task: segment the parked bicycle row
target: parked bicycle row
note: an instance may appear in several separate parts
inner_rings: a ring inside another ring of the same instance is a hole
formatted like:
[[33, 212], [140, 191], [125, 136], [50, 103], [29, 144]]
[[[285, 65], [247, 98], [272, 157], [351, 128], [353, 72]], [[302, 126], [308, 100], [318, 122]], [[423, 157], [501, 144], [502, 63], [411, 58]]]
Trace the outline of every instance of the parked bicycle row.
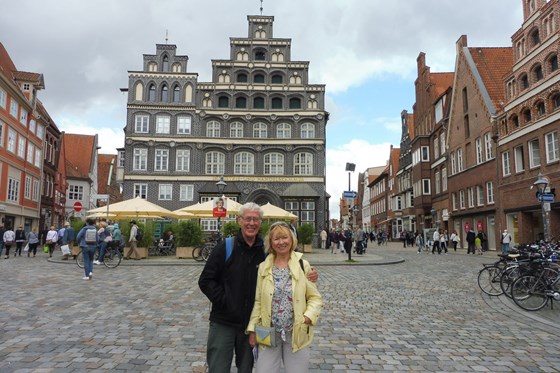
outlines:
[[560, 254], [560, 245], [556, 243], [546, 243], [542, 242], [537, 244], [520, 246], [505, 254], [499, 254], [499, 260], [490, 264], [483, 264], [484, 268], [478, 273], [478, 285], [483, 292], [491, 296], [499, 296], [504, 294], [511, 299], [518, 306], [527, 311], [538, 311], [550, 303], [552, 309], [554, 300], [560, 301], [560, 266], [557, 259]]

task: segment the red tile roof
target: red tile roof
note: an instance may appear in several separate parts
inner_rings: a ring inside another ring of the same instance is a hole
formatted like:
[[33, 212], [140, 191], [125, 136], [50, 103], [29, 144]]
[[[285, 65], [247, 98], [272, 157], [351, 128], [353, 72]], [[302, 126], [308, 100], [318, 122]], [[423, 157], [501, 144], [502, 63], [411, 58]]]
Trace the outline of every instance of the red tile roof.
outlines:
[[434, 104], [436, 99], [440, 97], [448, 88], [453, 86], [454, 77], [454, 73], [450, 72], [444, 72], [442, 73], [430, 73], [430, 80], [434, 85], [433, 94]]
[[98, 184], [97, 189], [99, 194], [109, 194], [107, 186], [108, 178], [110, 170], [111, 161], [114, 160], [114, 165], [113, 169], [112, 182], [115, 178], [115, 174], [117, 157], [118, 156], [109, 154], [98, 154], [98, 167], [97, 171], [98, 179]]
[[511, 72], [513, 64], [513, 51], [511, 47], [473, 47], [468, 48], [471, 55], [492, 102], [497, 111], [501, 109], [505, 101], [505, 94], [504, 77]]
[[67, 177], [76, 178], [88, 179], [89, 175], [92, 170], [92, 156], [96, 150], [97, 142], [97, 135], [89, 135], [69, 134], [65, 133], [64, 135], [66, 158], [66, 167]]

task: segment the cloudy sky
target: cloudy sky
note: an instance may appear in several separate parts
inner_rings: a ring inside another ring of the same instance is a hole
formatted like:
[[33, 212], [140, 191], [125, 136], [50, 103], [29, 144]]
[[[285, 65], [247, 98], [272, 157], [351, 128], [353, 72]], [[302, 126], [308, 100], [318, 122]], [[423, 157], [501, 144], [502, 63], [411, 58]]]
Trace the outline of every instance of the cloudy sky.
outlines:
[[[511, 46], [511, 36], [522, 24], [522, 0], [274, 0], [264, 0], [262, 14], [275, 16], [274, 37], [292, 38], [292, 59], [310, 61], [310, 83], [326, 85], [327, 97], [326, 110], [331, 114], [327, 130], [327, 191], [331, 196], [331, 217], [338, 218], [338, 204], [342, 191], [348, 189], [348, 176], [344, 170], [346, 161], [357, 164], [350, 189], [357, 190], [357, 174], [367, 168], [386, 164], [390, 144], [400, 146], [400, 114], [403, 109], [412, 112], [417, 54], [424, 52], [432, 72], [454, 71], [455, 43], [462, 34], [468, 35], [469, 46]], [[247, 37], [247, 15], [260, 14], [261, 0], [88, 0], [20, 0], [3, 7], [0, 17], [0, 39], [19, 70], [44, 73], [46, 87], [39, 96], [60, 129], [70, 133], [99, 134], [101, 153], [113, 153], [125, 143], [123, 129], [126, 118], [126, 97], [118, 89], [128, 85], [127, 72], [142, 69], [142, 55], [155, 53], [155, 44], [168, 42], [177, 45], [177, 53], [190, 56], [188, 70], [199, 74], [199, 81], [210, 81], [211, 59], [229, 59], [229, 37]]]

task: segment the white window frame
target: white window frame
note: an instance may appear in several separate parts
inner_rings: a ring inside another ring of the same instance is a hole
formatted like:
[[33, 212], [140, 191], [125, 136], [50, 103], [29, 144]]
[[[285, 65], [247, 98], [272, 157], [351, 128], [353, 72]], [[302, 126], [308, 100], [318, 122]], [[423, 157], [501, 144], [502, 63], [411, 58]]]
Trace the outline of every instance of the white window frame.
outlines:
[[182, 116], [177, 116], [177, 134], [187, 135], [191, 135], [192, 118], [191, 116], [181, 115]]
[[147, 171], [148, 153], [148, 149], [144, 148], [134, 148], [133, 153], [133, 170], [136, 171]]
[[34, 134], [35, 134], [36, 130], [36, 121], [33, 119], [32, 118], [29, 122], [29, 131]]
[[26, 151], [26, 138], [20, 134], [18, 136], [18, 143], [17, 152], [17, 156], [22, 159], [25, 159]]
[[183, 172], [189, 172], [190, 170], [190, 149], [177, 149], [176, 152], [176, 159], [175, 163], [176, 171]]
[[25, 179], [24, 194], [24, 198], [29, 200], [31, 199], [32, 187], [32, 180], [31, 176], [26, 175]]
[[10, 202], [19, 203], [20, 184], [19, 180], [16, 179], [11, 177], [8, 177], [8, 182], [7, 195], [6, 200]]
[[9, 127], [8, 132], [7, 147], [7, 151], [14, 154], [16, 153], [16, 148], [17, 134], [15, 130]]
[[451, 152], [450, 155], [451, 171], [451, 175], [452, 175], [456, 174], [457, 170], [456, 160], [456, 156], [455, 152]]
[[171, 184], [159, 184], [158, 189], [158, 200], [165, 201], [163, 200], [167, 201], [172, 200], [173, 196], [173, 185]]
[[456, 193], [452, 193], [452, 207], [453, 211], [457, 211], [458, 209], [457, 199], [457, 195]]
[[181, 201], [193, 201], [194, 199], [194, 185], [190, 184], [180, 184], [179, 199]]
[[265, 123], [259, 122], [260, 123], [255, 123], [253, 126], [253, 138], [267, 138], [268, 136], [268, 129], [266, 124]]
[[463, 150], [464, 149], [460, 148], [456, 150], [457, 160], [457, 169], [458, 173], [462, 172], [464, 170], [463, 157]]
[[156, 134], [170, 134], [170, 121], [171, 119], [169, 115], [157, 115], [156, 118]]
[[225, 164], [225, 154], [217, 151], [211, 151], [206, 153], [205, 158], [205, 174], [216, 175], [220, 175], [224, 174]]
[[447, 191], [447, 170], [446, 168], [442, 168], [441, 175], [442, 190], [443, 192]]
[[440, 183], [440, 172], [438, 171], [434, 173], [435, 190], [435, 194], [439, 194], [441, 192]]
[[34, 179], [33, 182], [32, 200], [34, 201], [38, 201], [39, 199], [39, 189], [40, 183], [39, 185], [39, 180]]
[[0, 89], [0, 107], [6, 109], [7, 101], [7, 94], [5, 90], [1, 88]]
[[33, 164], [34, 162], [35, 147], [34, 146], [31, 142], [29, 142], [27, 148], [27, 155], [26, 160], [28, 163]]
[[473, 208], [474, 206], [474, 187], [470, 187], [467, 189], [468, 193], [468, 206], [469, 208]]
[[529, 167], [532, 168], [540, 167], [541, 166], [541, 162], [540, 149], [539, 139], [533, 139], [528, 141], [529, 163]]
[[486, 190], [487, 204], [494, 204], [494, 196], [493, 183], [494, 182], [490, 181], [486, 183]]
[[516, 172], [517, 173], [523, 172], [525, 169], [524, 158], [524, 152], [523, 145], [519, 145], [514, 148], [515, 173]]
[[12, 98], [10, 105], [10, 115], [15, 118], [18, 119], [18, 115], [19, 107], [18, 103], [14, 100]]
[[263, 159], [264, 161], [264, 168], [263, 173], [266, 175], [284, 175], [284, 156], [282, 153], [278, 153], [274, 152], [275, 153], [269, 153], [265, 154]]
[[303, 123], [301, 126], [300, 131], [300, 135], [302, 139], [310, 139], [315, 138], [315, 125], [312, 123]]
[[41, 167], [41, 157], [42, 151], [38, 146], [35, 150], [35, 154], [34, 165], [39, 168]]
[[429, 179], [422, 179], [422, 195], [431, 195], [431, 180]]
[[510, 152], [509, 154], [509, 151], [505, 151], [503, 152], [502, 153], [502, 173], [504, 177], [507, 176], [511, 175]]
[[465, 202], [465, 192], [464, 190], [460, 190], [459, 193], [460, 210], [461, 209], [465, 209], [466, 207]]
[[135, 183], [133, 186], [133, 196], [134, 198], [139, 197], [145, 199], [147, 198], [148, 190], [148, 184], [146, 183]]
[[439, 138], [436, 136], [433, 140], [434, 159], [435, 160], [437, 160], [439, 157]]
[[220, 122], [214, 121], [209, 121], [206, 125], [206, 136], [209, 137], [220, 137], [221, 130], [221, 126]]
[[446, 150], [445, 137], [445, 132], [442, 132], [440, 135], [440, 153], [442, 156], [444, 155]]
[[135, 117], [135, 133], [148, 133], [149, 131], [149, 115], [145, 114], [136, 114]]
[[233, 138], [243, 138], [243, 131], [244, 127], [243, 123], [239, 122], [232, 122], [230, 125], [230, 137]]
[[44, 126], [40, 124], [38, 124], [37, 129], [37, 137], [42, 140], [43, 140], [44, 132]]
[[70, 184], [68, 187], [68, 199], [71, 200], [75, 201], [79, 201], [83, 200], [84, 192], [84, 188], [82, 185]]
[[158, 148], [160, 149], [155, 149], [154, 154], [154, 171], [157, 172], [164, 172], [168, 171], [169, 159], [169, 151], [168, 149], [164, 149]]
[[492, 137], [490, 133], [486, 133], [484, 136], [485, 146], [485, 156], [487, 161], [493, 158], [493, 142]]
[[287, 123], [279, 123], [276, 129], [276, 137], [280, 139], [287, 139], [291, 138], [291, 125]]
[[27, 111], [26, 111], [23, 109], [22, 108], [20, 112], [20, 116], [19, 120], [21, 124], [27, 127], [27, 123], [28, 115]]
[[546, 159], [547, 164], [558, 161], [560, 158], [558, 135], [557, 130], [549, 133], [545, 134]]
[[254, 154], [246, 151], [235, 153], [234, 158], [234, 174], [239, 175], [254, 175], [254, 166], [255, 162], [254, 159]]
[[484, 187], [483, 185], [477, 185], [477, 206], [483, 206], [485, 198]]
[[313, 154], [308, 152], [301, 152], [296, 154], [295, 154], [293, 158], [294, 162], [293, 175], [313, 175]]
[[420, 151], [420, 158], [421, 162], [429, 162], [430, 158], [429, 153], [429, 146], [421, 146]]
[[476, 158], [477, 164], [481, 164], [482, 163], [484, 159], [483, 157], [482, 140], [479, 136], [475, 141], [476, 153]]

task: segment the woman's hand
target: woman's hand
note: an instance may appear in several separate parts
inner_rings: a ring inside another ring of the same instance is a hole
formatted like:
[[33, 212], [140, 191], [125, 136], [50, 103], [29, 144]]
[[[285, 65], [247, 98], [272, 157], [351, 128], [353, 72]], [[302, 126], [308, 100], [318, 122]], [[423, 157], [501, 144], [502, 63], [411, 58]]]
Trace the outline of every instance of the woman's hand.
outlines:
[[310, 281], [314, 283], [316, 283], [318, 279], [318, 273], [315, 268], [316, 267], [311, 267], [311, 270], [306, 274], [306, 278]]
[[304, 324], [308, 325], [312, 325], [312, 321], [306, 316], [304, 316]]
[[256, 335], [255, 332], [249, 332], [249, 343], [252, 349], [253, 348], [257, 345], [256, 339]]

